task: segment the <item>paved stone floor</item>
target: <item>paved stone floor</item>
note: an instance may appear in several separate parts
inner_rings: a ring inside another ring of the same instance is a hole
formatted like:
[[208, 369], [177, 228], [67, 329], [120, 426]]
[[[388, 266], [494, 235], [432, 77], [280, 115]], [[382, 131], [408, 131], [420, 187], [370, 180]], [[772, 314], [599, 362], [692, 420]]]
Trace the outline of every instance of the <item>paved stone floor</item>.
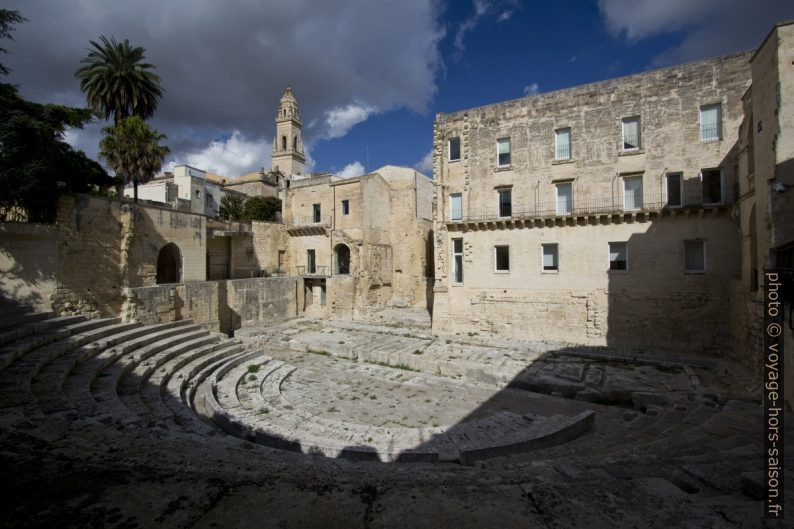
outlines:
[[[233, 341], [182, 322], [143, 327], [107, 320], [23, 319], [0, 333], [0, 526], [5, 527], [507, 527], [572, 528], [576, 527], [731, 528], [763, 527], [759, 487], [763, 461], [759, 393], [743, 370], [729, 362], [706, 358], [663, 357], [649, 353], [510, 342], [476, 334], [434, 337], [426, 329], [300, 319], [261, 329], [244, 329]], [[378, 433], [409, 444], [413, 450], [435, 449], [443, 436], [443, 456], [435, 462], [389, 463], [322, 456], [325, 441], [362, 439]], [[280, 450], [268, 444], [270, 437], [252, 435], [254, 423], [298, 440], [298, 449]], [[466, 460], [461, 449], [476, 441], [497, 447], [520, 435], [509, 452], [491, 451]], [[241, 420], [240, 428], [213, 420], [212, 403]], [[573, 417], [594, 416], [587, 428], [569, 429]], [[786, 478], [788, 512], [793, 513], [794, 480]], [[794, 418], [787, 414], [787, 439], [794, 438]], [[785, 463], [794, 464], [791, 449]]]

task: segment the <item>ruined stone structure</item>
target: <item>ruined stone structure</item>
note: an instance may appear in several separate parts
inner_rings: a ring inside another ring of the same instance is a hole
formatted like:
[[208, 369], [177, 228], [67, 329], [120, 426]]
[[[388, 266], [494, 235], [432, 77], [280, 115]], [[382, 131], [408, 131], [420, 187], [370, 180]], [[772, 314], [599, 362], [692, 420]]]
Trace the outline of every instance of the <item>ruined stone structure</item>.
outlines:
[[285, 227], [288, 237], [282, 264], [289, 273], [305, 277], [307, 307], [313, 314], [360, 318], [375, 310], [390, 307], [428, 309], [428, 287], [430, 228], [432, 186], [428, 178], [412, 169], [386, 166], [370, 174], [354, 178], [339, 179], [329, 175], [290, 178], [287, 182], [283, 207]]

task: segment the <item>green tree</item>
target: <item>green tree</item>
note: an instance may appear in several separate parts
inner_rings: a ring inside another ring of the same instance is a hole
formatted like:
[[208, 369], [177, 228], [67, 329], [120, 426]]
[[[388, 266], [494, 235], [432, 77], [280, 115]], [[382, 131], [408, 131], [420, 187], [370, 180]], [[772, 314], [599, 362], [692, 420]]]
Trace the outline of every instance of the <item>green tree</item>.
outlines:
[[[103, 168], [96, 162], [87, 158], [83, 152], [75, 150], [63, 140], [66, 128], [81, 128], [92, 119], [93, 114], [90, 109], [72, 108], [60, 105], [32, 103], [20, 97], [16, 88], [10, 84], [0, 83], [0, 219], [9, 215], [15, 218], [23, 217], [30, 221], [47, 222], [54, 220], [58, 197], [64, 192], [85, 192], [108, 186], [113, 182]], [[0, 9], [0, 39], [11, 39], [14, 25], [26, 20], [18, 11]], [[0, 73], [7, 74], [9, 69], [0, 64]], [[5, 48], [0, 48], [0, 53], [6, 53]]]
[[28, 221], [53, 221], [58, 197], [62, 192], [86, 192], [110, 186], [113, 181], [99, 163], [90, 159], [81, 151], [76, 151], [64, 141], [64, 133], [67, 128], [81, 128], [92, 119], [93, 114], [90, 109], [82, 109], [50, 104], [40, 104], [27, 101], [19, 96], [15, 87], [4, 83], [0, 83], [0, 200], [6, 208], [24, 208], [27, 212]]
[[88, 55], [80, 61], [82, 65], [74, 74], [80, 81], [81, 90], [85, 93], [89, 105], [108, 119], [113, 116], [115, 124], [127, 117], [136, 116], [145, 119], [152, 116], [164, 91], [161, 86], [159, 77], [152, 70], [155, 66], [144, 62], [144, 49], [140, 47], [131, 47], [128, 40], [119, 43], [112, 37], [100, 36], [101, 44], [91, 40]]
[[243, 213], [243, 205], [245, 200], [245, 196], [237, 194], [226, 193], [222, 198], [220, 202], [218, 217], [221, 219], [236, 221], [241, 220]]
[[[13, 41], [12, 33], [14, 29], [14, 25], [22, 22], [26, 20], [18, 11], [4, 9], [0, 9], [0, 39], [5, 38]], [[4, 75], [9, 73], [9, 69], [1, 64], [0, 65], [0, 73]], [[0, 53], [7, 53], [6, 49], [0, 47]]]
[[127, 184], [131, 182], [134, 187], [134, 202], [138, 201], [138, 185], [146, 183], [161, 169], [163, 159], [171, 150], [167, 147], [158, 143], [167, 137], [150, 127], [139, 117], [135, 116], [120, 120], [114, 127], [107, 127], [103, 129], [105, 136], [100, 143], [100, 156], [116, 172], [117, 180]]
[[277, 215], [281, 210], [281, 200], [274, 197], [250, 197], [245, 201], [241, 220], [276, 221]]

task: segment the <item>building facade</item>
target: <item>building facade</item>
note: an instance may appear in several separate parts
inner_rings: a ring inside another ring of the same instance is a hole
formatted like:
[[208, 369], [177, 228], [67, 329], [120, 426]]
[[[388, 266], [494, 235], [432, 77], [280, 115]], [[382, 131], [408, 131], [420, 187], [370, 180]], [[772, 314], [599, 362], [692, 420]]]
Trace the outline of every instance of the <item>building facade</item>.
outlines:
[[290, 274], [304, 276], [306, 309], [311, 314], [343, 317], [364, 318], [373, 312], [390, 306], [402, 308], [429, 308], [428, 275], [432, 274], [430, 244], [432, 185], [427, 177], [410, 168], [387, 166], [372, 173], [358, 177], [341, 179], [329, 174], [302, 177], [294, 176], [285, 182], [283, 210], [285, 229], [288, 237], [279, 259], [279, 268]]
[[438, 116], [434, 132], [434, 193], [435, 273], [433, 328], [439, 332], [490, 332], [515, 338], [579, 344], [661, 348], [685, 351], [720, 351], [731, 347], [726, 284], [740, 275], [740, 244], [734, 216], [738, 166], [738, 130], [743, 118], [742, 96], [751, 83], [750, 53], [740, 53]]

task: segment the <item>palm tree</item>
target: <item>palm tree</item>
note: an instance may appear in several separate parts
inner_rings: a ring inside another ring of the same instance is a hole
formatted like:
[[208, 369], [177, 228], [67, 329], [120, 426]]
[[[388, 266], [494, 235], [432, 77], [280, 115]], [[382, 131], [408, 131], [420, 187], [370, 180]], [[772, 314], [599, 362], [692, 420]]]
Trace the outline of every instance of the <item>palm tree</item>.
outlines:
[[[149, 127], [140, 117], [135, 116], [122, 119], [114, 126], [104, 128], [105, 137], [101, 140], [99, 156], [106, 161], [115, 172], [119, 182], [125, 184], [132, 182], [134, 187], [134, 201], [138, 202], [138, 185], [146, 183], [161, 169], [163, 159], [170, 151], [169, 147], [159, 144], [166, 136]], [[117, 192], [120, 198], [121, 194], [117, 187]]]
[[131, 47], [128, 40], [119, 43], [112, 37], [99, 36], [102, 44], [90, 40], [93, 49], [89, 48], [89, 54], [81, 60], [82, 65], [74, 74], [80, 81], [81, 90], [85, 93], [89, 105], [97, 112], [103, 113], [106, 119], [113, 115], [115, 124], [127, 117], [138, 116], [144, 119], [152, 116], [164, 91], [161, 86], [159, 76], [150, 71], [155, 66], [143, 62], [145, 50], [141, 47]]

